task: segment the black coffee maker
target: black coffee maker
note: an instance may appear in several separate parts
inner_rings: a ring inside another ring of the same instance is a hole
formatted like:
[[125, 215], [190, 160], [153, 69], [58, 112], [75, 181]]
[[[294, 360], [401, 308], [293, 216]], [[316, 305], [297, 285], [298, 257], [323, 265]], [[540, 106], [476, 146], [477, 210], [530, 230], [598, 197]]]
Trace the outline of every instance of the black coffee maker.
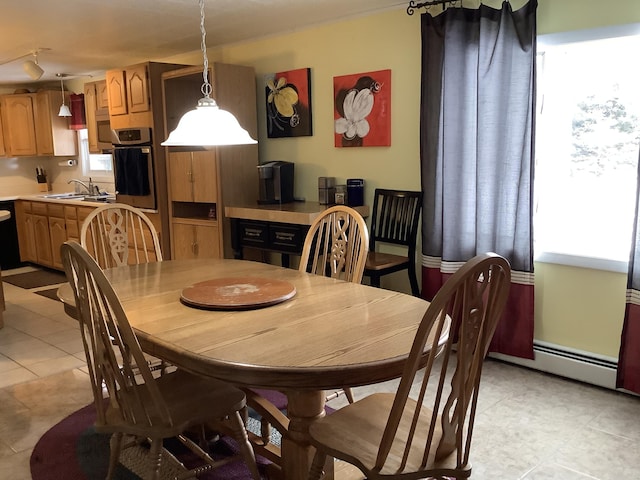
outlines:
[[258, 166], [259, 178], [259, 195], [258, 204], [274, 204], [289, 203], [294, 201], [294, 163], [283, 161], [273, 161]]

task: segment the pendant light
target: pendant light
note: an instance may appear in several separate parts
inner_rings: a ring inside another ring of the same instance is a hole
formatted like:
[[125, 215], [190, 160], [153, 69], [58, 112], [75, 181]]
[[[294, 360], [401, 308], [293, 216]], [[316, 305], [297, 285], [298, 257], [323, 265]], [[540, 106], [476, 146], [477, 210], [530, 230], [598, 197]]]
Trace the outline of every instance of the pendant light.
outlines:
[[72, 116], [71, 112], [69, 108], [65, 103], [63, 80], [64, 74], [59, 73], [55, 74], [60, 78], [61, 85], [62, 103], [58, 115], [60, 117], [70, 117]]
[[176, 128], [161, 145], [166, 146], [216, 146], [253, 144], [257, 143], [239, 123], [233, 114], [225, 110], [220, 109], [214, 99], [210, 97], [213, 90], [208, 78], [208, 62], [205, 39], [206, 35], [204, 23], [205, 16], [204, 9], [204, 0], [199, 0], [200, 12], [201, 47], [204, 61], [202, 93], [204, 97], [199, 100], [195, 109], [184, 114], [180, 120]]

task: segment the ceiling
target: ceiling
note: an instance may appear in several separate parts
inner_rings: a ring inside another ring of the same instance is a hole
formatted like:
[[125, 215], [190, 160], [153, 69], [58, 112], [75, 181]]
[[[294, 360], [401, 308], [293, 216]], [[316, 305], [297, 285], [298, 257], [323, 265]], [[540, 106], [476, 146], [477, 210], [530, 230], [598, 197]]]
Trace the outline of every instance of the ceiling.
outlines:
[[[197, 0], [66, 0], [62, 1], [40, 0], [2, 2], [0, 21], [0, 85], [26, 85], [57, 80], [56, 72], [76, 77], [84, 75], [102, 75], [106, 69], [152, 60], [159, 60], [200, 49], [200, 10]], [[302, 29], [315, 25], [392, 9], [406, 8], [408, 1], [398, 0], [205, 0], [205, 14], [206, 42], [208, 48]], [[38, 49], [48, 49], [38, 53], [38, 63], [45, 73], [38, 81], [32, 80], [22, 68], [23, 62], [35, 59], [31, 53]]]

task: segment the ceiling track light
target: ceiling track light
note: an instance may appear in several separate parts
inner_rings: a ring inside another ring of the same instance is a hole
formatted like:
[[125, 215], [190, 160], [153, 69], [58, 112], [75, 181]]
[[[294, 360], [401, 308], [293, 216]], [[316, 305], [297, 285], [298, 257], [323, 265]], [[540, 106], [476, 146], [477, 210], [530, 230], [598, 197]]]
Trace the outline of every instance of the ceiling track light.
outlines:
[[37, 54], [38, 56], [38, 51], [33, 52], [34, 60], [29, 60], [24, 62], [22, 66], [24, 70], [33, 80], [37, 80], [41, 78], [44, 72], [44, 70], [39, 66], [38, 61]]
[[257, 143], [241, 125], [233, 114], [219, 108], [215, 100], [211, 98], [212, 88], [208, 78], [208, 61], [205, 42], [206, 34], [204, 23], [205, 18], [204, 7], [204, 0], [199, 0], [200, 12], [201, 47], [204, 62], [203, 77], [204, 82], [201, 88], [204, 98], [199, 100], [195, 110], [191, 110], [183, 115], [176, 128], [161, 145], [166, 146], [201, 146], [206, 147], [213, 146], [253, 144]]

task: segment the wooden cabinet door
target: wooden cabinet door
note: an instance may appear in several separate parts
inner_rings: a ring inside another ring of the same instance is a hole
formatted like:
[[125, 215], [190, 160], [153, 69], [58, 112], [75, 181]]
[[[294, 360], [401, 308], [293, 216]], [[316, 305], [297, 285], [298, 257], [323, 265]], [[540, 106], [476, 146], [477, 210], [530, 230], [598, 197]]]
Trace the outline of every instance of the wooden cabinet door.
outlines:
[[146, 112], [150, 110], [150, 100], [148, 84], [147, 65], [139, 65], [141, 66], [127, 68], [126, 73], [127, 96], [129, 113]]
[[102, 109], [108, 109], [109, 105], [108, 100], [107, 84], [106, 80], [102, 80], [95, 83], [96, 97], [96, 104], [97, 108]]
[[8, 156], [35, 156], [37, 153], [34, 118], [34, 94], [15, 94], [2, 96], [3, 127], [5, 147]]
[[[37, 155], [54, 155], [54, 146], [51, 115], [51, 106], [50, 91], [41, 91], [36, 94], [36, 100], [34, 112]], [[60, 95], [59, 99], [62, 104], [62, 98]]]
[[218, 227], [215, 225], [201, 225], [186, 223], [180, 223], [174, 222], [173, 227], [173, 258], [177, 260], [182, 259], [215, 258], [221, 258]]
[[193, 153], [191, 170], [193, 179], [193, 202], [218, 203], [217, 172], [215, 151], [200, 151]]
[[192, 169], [192, 152], [170, 152], [169, 157], [170, 184], [171, 192], [171, 200], [178, 202], [193, 202], [193, 179], [194, 177]]
[[106, 72], [106, 79], [108, 99], [109, 114], [113, 116], [127, 114], [127, 101], [126, 94], [125, 73], [121, 70], [112, 70]]
[[49, 217], [49, 226], [51, 246], [52, 261], [52, 265], [57, 268], [62, 269], [64, 268], [62, 262], [60, 251], [61, 246], [67, 239], [65, 224], [65, 218]]
[[4, 139], [2, 117], [2, 112], [1, 101], [0, 103], [0, 156], [5, 156], [6, 154]]
[[89, 152], [94, 153], [99, 153], [98, 145], [97, 122], [96, 118], [97, 102], [97, 92], [95, 83], [87, 83], [84, 87], [84, 99], [86, 122], [87, 128]]
[[32, 215], [34, 227], [35, 245], [36, 251], [37, 263], [47, 266], [53, 266], [52, 256], [48, 217], [43, 215]]
[[19, 200], [15, 202], [15, 212], [17, 229], [20, 255], [21, 261], [28, 262], [37, 262], [35, 236], [34, 225], [31, 213], [31, 202]]

